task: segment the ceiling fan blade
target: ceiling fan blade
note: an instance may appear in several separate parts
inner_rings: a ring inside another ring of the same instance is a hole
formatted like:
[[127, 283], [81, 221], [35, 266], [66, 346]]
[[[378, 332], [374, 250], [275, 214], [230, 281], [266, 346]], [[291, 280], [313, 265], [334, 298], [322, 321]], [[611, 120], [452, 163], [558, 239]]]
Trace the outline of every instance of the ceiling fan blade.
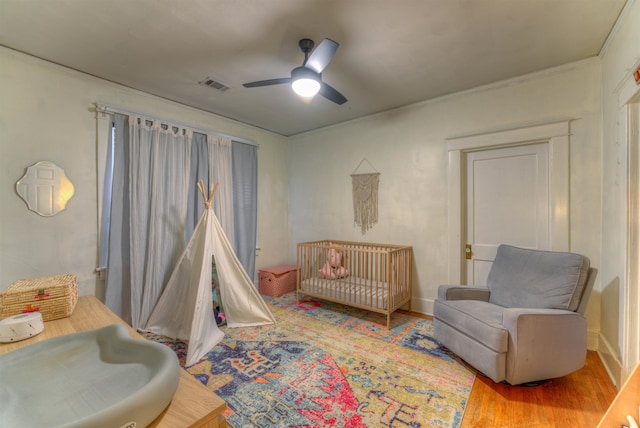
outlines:
[[247, 88], [267, 86], [274, 85], [282, 84], [291, 82], [291, 78], [289, 77], [285, 77], [287, 78], [281, 78], [265, 80], [246, 83], [242, 85]]
[[339, 44], [331, 39], [325, 38], [315, 49], [311, 54], [304, 66], [313, 70], [318, 73], [321, 73], [331, 60], [335, 54], [339, 46]]
[[322, 82], [319, 94], [331, 101], [339, 105], [343, 104], [348, 101], [342, 94], [332, 87], [326, 83]]

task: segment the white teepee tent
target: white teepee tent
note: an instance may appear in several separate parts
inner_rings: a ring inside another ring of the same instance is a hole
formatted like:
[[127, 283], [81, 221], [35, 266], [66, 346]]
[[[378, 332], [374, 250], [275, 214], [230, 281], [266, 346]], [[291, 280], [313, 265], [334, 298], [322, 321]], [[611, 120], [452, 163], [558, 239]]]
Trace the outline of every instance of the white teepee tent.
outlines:
[[217, 182], [207, 199], [202, 180], [197, 185], [205, 200], [205, 209], [184, 252], [181, 257], [152, 313], [144, 330], [153, 333], [188, 341], [186, 366], [194, 364], [201, 358], [224, 337], [224, 333], [217, 327], [212, 306], [212, 259], [215, 259], [219, 282], [222, 306], [229, 327], [242, 327], [272, 324], [277, 322], [236, 256], [211, 206], [213, 196], [218, 186]]

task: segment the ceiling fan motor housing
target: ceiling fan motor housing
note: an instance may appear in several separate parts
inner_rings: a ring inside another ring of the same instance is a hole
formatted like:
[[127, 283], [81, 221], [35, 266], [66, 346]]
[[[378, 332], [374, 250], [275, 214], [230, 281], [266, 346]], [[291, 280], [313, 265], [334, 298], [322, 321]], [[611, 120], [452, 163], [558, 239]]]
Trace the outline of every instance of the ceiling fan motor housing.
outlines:
[[321, 80], [321, 74], [314, 71], [308, 68], [303, 66], [295, 67], [291, 72], [291, 80], [294, 81], [301, 79], [311, 79], [320, 82]]

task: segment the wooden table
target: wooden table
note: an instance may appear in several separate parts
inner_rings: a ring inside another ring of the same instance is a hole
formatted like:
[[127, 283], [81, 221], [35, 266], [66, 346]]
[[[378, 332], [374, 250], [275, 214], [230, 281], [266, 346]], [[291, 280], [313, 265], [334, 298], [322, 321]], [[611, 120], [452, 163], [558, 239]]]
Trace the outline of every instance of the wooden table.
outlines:
[[[223, 428], [227, 426], [223, 413], [226, 409], [226, 403], [183, 369], [181, 369], [179, 385], [171, 403], [148, 427], [161, 428]], [[0, 344], [0, 356], [25, 346], [57, 336], [98, 328], [115, 323], [123, 324], [129, 328], [132, 336], [138, 338], [143, 338], [94, 296], [81, 296], [71, 317], [45, 322], [43, 332], [34, 337], [17, 342]]]
[[627, 414], [633, 416], [636, 422], [640, 424], [640, 364], [637, 364], [635, 368], [625, 382], [607, 411], [598, 425], [598, 428], [617, 428], [624, 425], [631, 426], [626, 418]]

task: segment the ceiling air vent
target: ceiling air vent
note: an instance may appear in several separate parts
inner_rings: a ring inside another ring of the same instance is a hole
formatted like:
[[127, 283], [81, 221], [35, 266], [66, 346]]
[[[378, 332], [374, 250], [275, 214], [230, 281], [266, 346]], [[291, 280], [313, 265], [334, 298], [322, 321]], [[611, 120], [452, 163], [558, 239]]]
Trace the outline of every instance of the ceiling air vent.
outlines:
[[230, 87], [224, 84], [209, 77], [207, 77], [207, 78], [199, 82], [202, 85], [208, 86], [219, 91], [224, 92], [231, 88]]

